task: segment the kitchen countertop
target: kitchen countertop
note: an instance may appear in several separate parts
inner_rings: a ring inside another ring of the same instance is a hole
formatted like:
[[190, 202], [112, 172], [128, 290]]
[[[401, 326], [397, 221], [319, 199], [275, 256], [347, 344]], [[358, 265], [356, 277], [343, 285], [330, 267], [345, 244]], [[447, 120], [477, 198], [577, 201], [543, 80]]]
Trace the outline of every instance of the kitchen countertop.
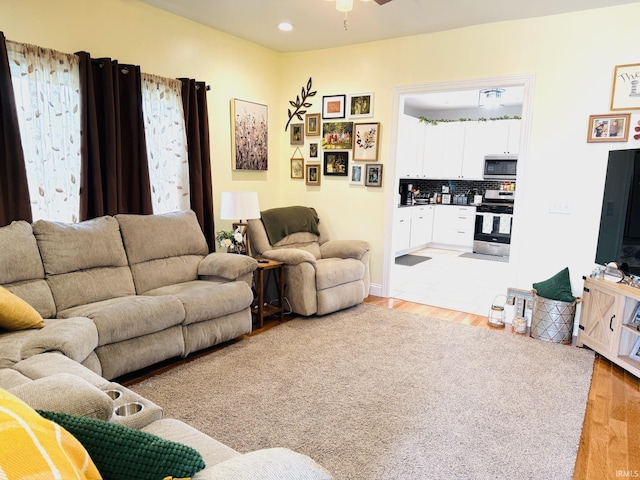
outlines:
[[416, 207], [429, 205], [436, 206], [458, 206], [477, 207], [477, 205], [475, 204], [452, 204], [454, 203], [449, 204], [437, 203], [423, 203], [425, 204], [415, 203], [417, 204], [409, 205], [397, 205], [397, 209], [398, 208]]

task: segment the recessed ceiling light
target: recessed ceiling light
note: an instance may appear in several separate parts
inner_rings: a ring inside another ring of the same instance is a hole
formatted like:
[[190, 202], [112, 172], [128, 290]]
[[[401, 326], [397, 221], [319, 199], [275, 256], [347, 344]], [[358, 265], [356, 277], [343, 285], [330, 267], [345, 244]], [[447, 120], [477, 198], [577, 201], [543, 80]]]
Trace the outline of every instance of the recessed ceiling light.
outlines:
[[293, 26], [291, 23], [285, 22], [281, 22], [278, 26], [279, 30], [284, 31], [289, 31], [293, 30]]

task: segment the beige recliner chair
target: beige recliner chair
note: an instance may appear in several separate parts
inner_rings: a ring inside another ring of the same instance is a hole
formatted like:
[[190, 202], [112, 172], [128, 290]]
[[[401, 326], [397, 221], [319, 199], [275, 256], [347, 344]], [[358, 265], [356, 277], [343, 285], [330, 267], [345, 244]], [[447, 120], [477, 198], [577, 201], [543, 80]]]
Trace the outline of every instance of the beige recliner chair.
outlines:
[[261, 218], [249, 220], [249, 231], [253, 256], [280, 261], [285, 264], [285, 295], [293, 312], [304, 316], [328, 314], [360, 303], [368, 296], [370, 284], [369, 262], [370, 246], [369, 242], [358, 240], [329, 240], [324, 222], [319, 220], [314, 208], [296, 206], [271, 209], [261, 212]]

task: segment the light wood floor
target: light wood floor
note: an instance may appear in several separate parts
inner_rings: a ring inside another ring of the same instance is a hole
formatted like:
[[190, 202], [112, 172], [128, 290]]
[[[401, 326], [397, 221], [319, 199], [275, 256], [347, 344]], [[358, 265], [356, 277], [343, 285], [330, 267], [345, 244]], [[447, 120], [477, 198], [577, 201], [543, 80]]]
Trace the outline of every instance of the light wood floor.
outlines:
[[[599, 355], [596, 359], [574, 474], [574, 480], [596, 480], [630, 478], [640, 478], [640, 380]], [[391, 298], [384, 298], [369, 296], [364, 302], [389, 308], [486, 328], [495, 328], [488, 324], [487, 317], [434, 307]], [[506, 334], [513, 334], [508, 324], [504, 330]], [[574, 345], [566, 348], [576, 348]]]

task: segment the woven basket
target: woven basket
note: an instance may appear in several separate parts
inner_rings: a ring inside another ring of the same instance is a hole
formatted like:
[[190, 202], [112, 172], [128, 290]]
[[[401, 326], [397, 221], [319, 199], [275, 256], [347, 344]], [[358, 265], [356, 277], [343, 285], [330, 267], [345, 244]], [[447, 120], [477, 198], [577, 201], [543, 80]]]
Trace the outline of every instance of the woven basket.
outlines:
[[571, 343], [576, 309], [576, 305], [580, 299], [577, 299], [573, 302], [566, 302], [548, 299], [537, 295], [535, 290], [533, 290], [533, 305], [531, 323], [530, 336], [537, 339], [549, 342], [556, 343], [567, 344]]

